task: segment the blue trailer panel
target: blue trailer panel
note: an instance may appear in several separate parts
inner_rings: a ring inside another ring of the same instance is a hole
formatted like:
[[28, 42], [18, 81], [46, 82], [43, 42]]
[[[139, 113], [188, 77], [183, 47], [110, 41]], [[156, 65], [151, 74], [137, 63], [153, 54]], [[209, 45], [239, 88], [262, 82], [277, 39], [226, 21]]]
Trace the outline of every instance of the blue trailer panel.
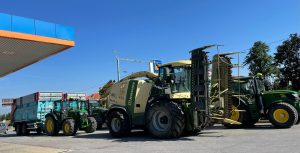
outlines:
[[54, 108], [54, 101], [58, 100], [62, 100], [63, 96], [62, 92], [37, 92], [32, 94], [15, 99], [14, 103], [12, 108], [13, 108], [11, 113], [13, 118], [13, 124], [16, 129], [17, 135], [20, 130], [27, 132], [34, 130], [39, 131], [39, 132], [43, 130], [44, 126], [45, 119], [45, 115], [51, 112]]

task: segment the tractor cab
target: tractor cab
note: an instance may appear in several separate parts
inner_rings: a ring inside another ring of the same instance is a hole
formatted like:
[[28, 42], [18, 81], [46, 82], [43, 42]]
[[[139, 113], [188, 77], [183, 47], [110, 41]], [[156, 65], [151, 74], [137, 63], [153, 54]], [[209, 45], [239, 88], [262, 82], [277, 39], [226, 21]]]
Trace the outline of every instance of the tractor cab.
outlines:
[[58, 112], [75, 112], [80, 113], [80, 115], [88, 114], [88, 110], [86, 102], [87, 101], [77, 100], [69, 99], [71, 100], [65, 100], [67, 101], [61, 100], [55, 101], [54, 104], [54, 110]]
[[164, 64], [159, 67], [159, 74], [158, 78], [160, 83], [163, 88], [165, 88], [165, 94], [166, 94], [170, 95], [170, 99], [189, 98], [190, 98], [191, 86], [191, 61], [189, 60], [182, 60], [180, 61], [173, 62], [165, 64]]
[[234, 78], [234, 82], [232, 86], [233, 92], [234, 93], [241, 93], [239, 94], [247, 95], [260, 94], [266, 91], [265, 88], [264, 83], [262, 79], [258, 77], [241, 77], [239, 78]]

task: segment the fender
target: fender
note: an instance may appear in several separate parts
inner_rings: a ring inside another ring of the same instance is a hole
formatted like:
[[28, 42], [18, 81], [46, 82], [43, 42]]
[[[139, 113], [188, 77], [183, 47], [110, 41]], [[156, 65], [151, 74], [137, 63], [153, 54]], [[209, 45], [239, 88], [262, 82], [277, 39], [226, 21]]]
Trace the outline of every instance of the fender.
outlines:
[[58, 119], [56, 115], [52, 113], [49, 113], [45, 115], [45, 119], [46, 118], [50, 116], [53, 117], [57, 122]]
[[293, 103], [293, 101], [289, 100], [277, 100], [270, 103], [271, 104], [264, 106], [266, 107], [266, 111], [267, 110], [276, 104], [281, 102], [290, 104], [291, 105], [295, 107]]
[[158, 97], [150, 97], [147, 103], [145, 111], [147, 111], [150, 106], [155, 103], [157, 103], [163, 101], [170, 101], [170, 99], [168, 97], [164, 96], [160, 96]]

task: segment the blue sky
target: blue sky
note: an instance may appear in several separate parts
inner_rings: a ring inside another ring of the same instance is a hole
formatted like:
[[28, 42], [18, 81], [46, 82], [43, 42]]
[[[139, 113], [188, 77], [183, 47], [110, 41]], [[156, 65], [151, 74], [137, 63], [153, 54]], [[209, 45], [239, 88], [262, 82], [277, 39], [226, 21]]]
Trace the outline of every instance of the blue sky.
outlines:
[[[226, 1], [212, 0], [189, 0], [185, 1], [179, 0], [111, 0], [107, 1], [97, 0], [76, 1], [72, 0], [57, 0], [45, 1], [35, 0], [19, 1], [13, 0], [11, 1], [1, 1], [0, 12], [15, 15], [47, 21], [75, 27], [75, 36], [76, 46], [73, 48], [44, 60], [0, 79], [0, 99], [8, 97], [18, 97], [38, 91], [46, 91], [85, 92], [89, 93], [96, 92], [100, 86], [110, 79], [116, 79], [116, 65], [112, 51], [115, 50], [120, 57], [145, 60], [160, 59], [164, 62], [189, 58], [188, 51], [207, 44], [222, 44], [221, 51], [238, 51], [250, 48], [254, 42], [258, 40], [270, 42], [287, 38], [290, 33], [300, 33], [300, 0], [282, 0], [253, 0], [249, 1], [231, 0]], [[147, 70], [147, 64], [141, 63], [121, 63], [122, 70], [128, 73], [122, 72], [122, 76], [134, 71]], [[273, 52], [280, 42], [276, 42], [270, 46]], [[10, 109], [0, 107], [0, 113], [6, 112]], [[216, 49], [210, 49], [210, 56], [216, 53]], [[242, 74], [247, 75], [247, 69], [243, 69]]]

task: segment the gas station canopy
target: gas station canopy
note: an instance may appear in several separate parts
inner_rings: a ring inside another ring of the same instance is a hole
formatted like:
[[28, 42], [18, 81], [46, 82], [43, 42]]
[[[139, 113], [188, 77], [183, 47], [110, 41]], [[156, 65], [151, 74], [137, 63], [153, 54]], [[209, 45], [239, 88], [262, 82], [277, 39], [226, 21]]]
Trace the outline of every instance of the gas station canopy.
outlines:
[[74, 33], [73, 28], [52, 23], [37, 20], [16, 16], [0, 13], [0, 77], [2, 77], [39, 61], [52, 55], [56, 54], [65, 50], [75, 45], [74, 38]]

